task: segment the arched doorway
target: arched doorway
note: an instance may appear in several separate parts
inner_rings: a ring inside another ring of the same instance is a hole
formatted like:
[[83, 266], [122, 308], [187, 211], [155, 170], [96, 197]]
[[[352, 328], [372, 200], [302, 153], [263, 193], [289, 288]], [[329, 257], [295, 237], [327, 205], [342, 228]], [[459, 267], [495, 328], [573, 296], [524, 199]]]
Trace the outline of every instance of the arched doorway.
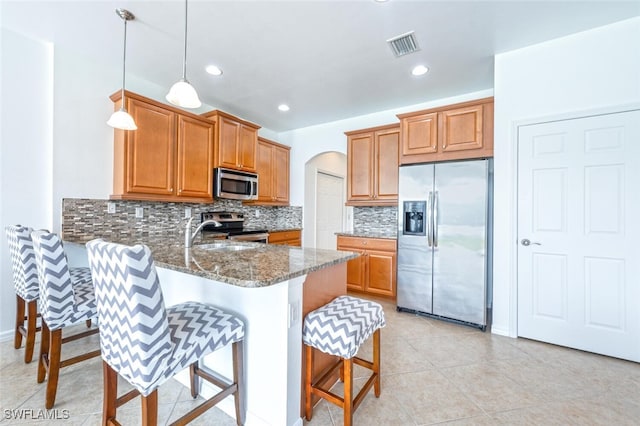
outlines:
[[332, 249], [336, 249], [336, 240], [335, 233], [352, 228], [352, 208], [345, 206], [346, 196], [346, 155], [339, 152], [332, 151], [318, 154], [309, 160], [305, 165], [305, 174], [304, 227], [303, 246], [308, 247]]

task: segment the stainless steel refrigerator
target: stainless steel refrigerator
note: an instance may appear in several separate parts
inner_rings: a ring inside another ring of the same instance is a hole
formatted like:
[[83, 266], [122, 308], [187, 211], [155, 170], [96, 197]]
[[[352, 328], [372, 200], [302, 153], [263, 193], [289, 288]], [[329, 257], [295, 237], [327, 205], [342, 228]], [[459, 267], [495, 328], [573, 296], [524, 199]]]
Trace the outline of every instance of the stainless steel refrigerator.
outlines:
[[490, 320], [491, 287], [492, 175], [492, 160], [474, 160], [401, 166], [399, 177], [397, 286], [397, 306], [399, 311], [409, 311], [475, 326], [485, 330]]

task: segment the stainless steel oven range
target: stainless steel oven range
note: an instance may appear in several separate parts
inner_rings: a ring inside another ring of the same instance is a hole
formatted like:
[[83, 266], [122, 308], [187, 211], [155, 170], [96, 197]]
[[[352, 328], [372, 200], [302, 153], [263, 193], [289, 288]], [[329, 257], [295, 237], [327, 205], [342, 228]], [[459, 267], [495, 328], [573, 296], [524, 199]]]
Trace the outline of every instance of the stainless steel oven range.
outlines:
[[212, 219], [220, 223], [222, 226], [217, 227], [214, 225], [205, 225], [203, 231], [213, 231], [227, 234], [226, 238], [230, 240], [268, 243], [268, 239], [269, 235], [267, 230], [263, 228], [252, 228], [244, 226], [244, 217], [242, 213], [230, 212], [206, 212], [201, 214], [201, 220], [203, 221]]

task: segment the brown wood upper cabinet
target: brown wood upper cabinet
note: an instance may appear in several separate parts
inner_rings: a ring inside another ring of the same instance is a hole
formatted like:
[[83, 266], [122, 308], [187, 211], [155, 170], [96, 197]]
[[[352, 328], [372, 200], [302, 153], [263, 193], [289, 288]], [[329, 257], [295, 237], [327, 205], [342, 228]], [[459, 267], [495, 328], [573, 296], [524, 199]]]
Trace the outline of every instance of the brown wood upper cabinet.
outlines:
[[347, 205], [374, 206], [396, 205], [398, 197], [398, 154], [400, 131], [399, 124], [390, 125], [354, 131], [346, 132], [347, 138]]
[[259, 177], [258, 186], [258, 198], [254, 201], [245, 202], [245, 204], [260, 205], [289, 205], [290, 197], [290, 177], [289, 173], [290, 165], [290, 147], [278, 143], [258, 136], [257, 149], [257, 173]]
[[[160, 103], [133, 93], [126, 92], [126, 107], [139, 128], [133, 131], [114, 130], [114, 183], [112, 199], [125, 199], [192, 202], [213, 202], [212, 193], [213, 146], [215, 123], [202, 117]], [[120, 108], [121, 92], [119, 91], [111, 96], [115, 110]]]
[[215, 151], [214, 158], [214, 167], [221, 167], [252, 172], [256, 172], [257, 133], [260, 126], [249, 122], [219, 110], [215, 110], [201, 115], [217, 123], [217, 130], [214, 140]]
[[399, 164], [408, 164], [461, 159], [493, 157], [493, 97], [431, 109], [398, 115], [401, 124]]

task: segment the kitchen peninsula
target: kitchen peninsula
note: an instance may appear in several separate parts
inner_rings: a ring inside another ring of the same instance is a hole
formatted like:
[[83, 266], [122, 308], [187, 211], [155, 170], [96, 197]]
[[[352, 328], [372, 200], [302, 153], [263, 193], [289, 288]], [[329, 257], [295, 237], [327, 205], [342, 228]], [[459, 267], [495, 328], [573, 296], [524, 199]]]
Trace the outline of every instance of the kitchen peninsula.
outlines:
[[[359, 256], [355, 253], [254, 243], [222, 242], [198, 245], [186, 250], [178, 241], [163, 241], [133, 234], [118, 242], [126, 244], [146, 243], [152, 251], [167, 306], [191, 300], [217, 305], [240, 316], [246, 323], [245, 348], [247, 425], [302, 425], [301, 413], [302, 347], [302, 319], [306, 313], [328, 302], [338, 295], [346, 293], [346, 261]], [[204, 365], [227, 377], [232, 377], [230, 347], [222, 349], [206, 357]], [[92, 239], [85, 235], [81, 238], [65, 237], [65, 246], [71, 263], [79, 264], [87, 261], [83, 244]], [[233, 400], [228, 398], [217, 406], [234, 417]], [[188, 371], [184, 371], [176, 378], [186, 386], [189, 382]], [[208, 397], [216, 393], [204, 383], [201, 395]]]

